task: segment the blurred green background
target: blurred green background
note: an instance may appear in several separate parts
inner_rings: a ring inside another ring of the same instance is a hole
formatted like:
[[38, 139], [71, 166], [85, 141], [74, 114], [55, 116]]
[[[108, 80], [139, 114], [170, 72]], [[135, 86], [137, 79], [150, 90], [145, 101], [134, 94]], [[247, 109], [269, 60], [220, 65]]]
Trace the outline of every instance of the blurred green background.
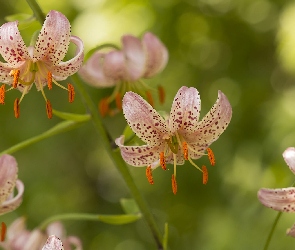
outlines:
[[[216, 100], [218, 90], [223, 90], [233, 106], [233, 118], [227, 130], [212, 146], [216, 159], [216, 166], [208, 168], [209, 180], [205, 187], [202, 183], [202, 174], [189, 164], [177, 167], [178, 192], [176, 196], [172, 194], [171, 185], [172, 166], [165, 172], [159, 169], [153, 172], [155, 184], [151, 185], [146, 181], [145, 168], [129, 168], [162, 231], [166, 221], [169, 225], [169, 249], [198, 249], [202, 250], [229, 249], [262, 249], [277, 213], [261, 205], [257, 199], [257, 190], [262, 187], [276, 188], [292, 186], [294, 177], [284, 162], [282, 154], [287, 147], [295, 145], [295, 5], [293, 1], [243, 0], [138, 0], [134, 1], [96, 0], [38, 1], [45, 13], [52, 9], [63, 12], [72, 23], [72, 34], [83, 38], [86, 52], [97, 45], [108, 42], [119, 44], [121, 35], [128, 33], [141, 36], [147, 30], [154, 32], [167, 46], [170, 56], [168, 65], [162, 73], [146, 82], [155, 87], [159, 84], [166, 88], [167, 100], [163, 106], [157, 104], [156, 109], [169, 111], [172, 100], [178, 89], [183, 85], [196, 87], [200, 93], [202, 101], [202, 115], [206, 114]], [[71, 212], [110, 213], [123, 213], [119, 203], [120, 198], [130, 198], [130, 193], [105, 151], [104, 146], [99, 140], [91, 122], [79, 128], [32, 145], [14, 154], [19, 164], [19, 177], [25, 184], [24, 203], [15, 211], [0, 218], [8, 224], [19, 216], [26, 215], [29, 229], [34, 228], [45, 219], [55, 214]], [[64, 223], [68, 234], [80, 236], [85, 250], [108, 249], [120, 250], [127, 249], [145, 250], [156, 248], [144, 219], [134, 223], [122, 226], [115, 226], [94, 222], [68, 221]], [[21, 141], [44, 132], [59, 122], [59, 118], [47, 119], [44, 98], [34, 87], [21, 103], [21, 117], [15, 120], [13, 113], [13, 100], [21, 95], [19, 91], [7, 92], [5, 105], [0, 107], [1, 151]], [[284, 214], [279, 222], [269, 249], [290, 249], [294, 247], [295, 239], [285, 236], [285, 230], [295, 222], [295, 214]], [[67, 92], [55, 87], [51, 92], [45, 91], [55, 109], [67, 112], [85, 113], [84, 105], [78, 93], [74, 104], [67, 103]], [[1, 1], [0, 19], [2, 25], [5, 16], [20, 13], [32, 14], [25, 0]], [[104, 119], [105, 124], [114, 138], [121, 134], [126, 124], [122, 114]], [[87, 88], [95, 103], [110, 93], [110, 89]], [[27, 29], [21, 31], [28, 45], [32, 33], [41, 26], [37, 23]], [[195, 162], [200, 166], [204, 164], [208, 166], [208, 159], [204, 157]]]

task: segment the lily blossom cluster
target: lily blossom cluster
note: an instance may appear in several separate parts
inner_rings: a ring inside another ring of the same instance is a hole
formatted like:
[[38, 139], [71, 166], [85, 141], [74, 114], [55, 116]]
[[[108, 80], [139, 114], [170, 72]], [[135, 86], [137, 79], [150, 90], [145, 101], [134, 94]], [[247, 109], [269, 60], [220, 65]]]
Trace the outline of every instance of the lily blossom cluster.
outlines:
[[[108, 97], [101, 100], [99, 104], [99, 109], [102, 116], [109, 114], [115, 113], [116, 110], [110, 110], [110, 103], [116, 101], [117, 111], [121, 109], [122, 107], [121, 100], [126, 91], [133, 91], [145, 96], [149, 102], [153, 107], [153, 100], [149, 88], [139, 79], [146, 78], [151, 78], [163, 70], [167, 63], [168, 59], [168, 51], [164, 45], [156, 36], [149, 32], [148, 32], [143, 35], [142, 40], [131, 35], [125, 35], [121, 37], [122, 45], [122, 49], [120, 50], [114, 48], [106, 52], [98, 49], [86, 62], [80, 69], [79, 74], [85, 82], [94, 87], [101, 88], [111, 87], [115, 86], [114, 92]], [[164, 102], [164, 90], [160, 85], [159, 88], [160, 102]]]
[[[270, 208], [274, 210], [282, 212], [295, 213], [295, 187], [290, 187], [286, 188], [276, 189], [261, 188], [258, 192], [258, 198], [261, 203], [265, 206]], [[295, 148], [293, 147], [289, 147], [284, 151], [283, 156], [284, 159], [286, 163], [289, 167], [291, 171], [295, 174]], [[291, 229], [287, 229], [287, 235], [294, 237], [295, 237], [295, 224], [294, 224]]]
[[[12, 211], [19, 207], [22, 202], [24, 190], [24, 185], [21, 181], [17, 179], [18, 175], [18, 167], [17, 162], [13, 156], [7, 155], [2, 155], [0, 158], [0, 214], [4, 214]], [[14, 197], [14, 188], [16, 188], [18, 193]], [[2, 227], [3, 229], [3, 224]]]
[[176, 95], [173, 102], [169, 117], [165, 120], [155, 109], [140, 96], [133, 92], [127, 92], [123, 99], [123, 112], [128, 124], [133, 131], [146, 145], [138, 146], [124, 146], [124, 136], [119, 137], [115, 141], [120, 148], [123, 159], [129, 164], [136, 167], [147, 166], [146, 173], [149, 183], [153, 184], [152, 170], [159, 166], [166, 170], [166, 164], [170, 163], [174, 165], [174, 172], [172, 176], [172, 190], [175, 195], [177, 191], [176, 172], [176, 165], [183, 165], [186, 159], [203, 173], [203, 183], [206, 184], [208, 179], [208, 172], [206, 167], [199, 168], [191, 159], [198, 159], [204, 155], [206, 150], [210, 161], [211, 165], [215, 164], [214, 154], [209, 147], [226, 129], [232, 117], [232, 108], [226, 96], [220, 91], [218, 91], [218, 99], [214, 105], [200, 122], [201, 100], [197, 89], [183, 86], [179, 90]]
[[[81, 241], [77, 237], [71, 236], [66, 237], [65, 230], [63, 226], [60, 222], [54, 222], [48, 225], [48, 226], [44, 232], [37, 228], [31, 231], [26, 229], [25, 221], [25, 217], [19, 217], [8, 227], [7, 232], [6, 238], [4, 242], [0, 242], [0, 246], [5, 250], [15, 249], [30, 250], [51, 250], [59, 249], [69, 250], [73, 249], [78, 250], [82, 250], [82, 246]], [[53, 248], [59, 246], [63, 248]], [[49, 238], [46, 243], [46, 241], [49, 236]], [[62, 245], [61, 240], [63, 243]], [[54, 235], [54, 237], [51, 236]], [[71, 247], [74, 246], [74, 248]]]
[[[64, 80], [69, 76], [77, 72], [80, 68], [82, 64], [84, 55], [83, 52], [84, 48], [83, 43], [80, 38], [71, 35], [70, 24], [67, 18], [59, 12], [52, 10], [47, 15], [45, 21], [34, 45], [27, 47], [24, 42], [18, 29], [18, 21], [8, 22], [0, 26], [0, 53], [7, 63], [0, 62], [0, 81], [11, 86], [7, 91], [4, 84], [0, 88], [0, 103], [5, 104], [5, 92], [12, 89], [17, 89], [22, 92], [21, 99], [17, 98], [14, 103], [14, 109], [15, 117], [18, 118], [20, 114], [20, 110], [19, 106], [24, 96], [31, 88], [34, 82], [38, 91], [41, 91], [46, 103], [46, 109], [48, 118], [52, 118], [52, 107], [50, 101], [47, 99], [43, 88], [47, 85], [50, 90], [53, 83], [58, 86], [68, 91], [69, 102], [73, 102], [75, 93], [73, 85], [69, 83], [67, 88], [57, 82]], [[62, 61], [67, 52], [71, 42], [75, 44], [77, 48], [76, 55], [71, 59], [66, 62]]]

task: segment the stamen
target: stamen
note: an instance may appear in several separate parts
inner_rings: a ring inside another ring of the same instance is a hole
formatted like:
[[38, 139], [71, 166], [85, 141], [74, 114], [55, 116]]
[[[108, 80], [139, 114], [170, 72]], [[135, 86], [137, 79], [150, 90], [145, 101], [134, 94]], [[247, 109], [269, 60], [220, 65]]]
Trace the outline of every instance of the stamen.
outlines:
[[122, 110], [122, 98], [120, 93], [117, 93], [115, 97], [115, 101], [116, 105], [119, 110]]
[[160, 152], [160, 164], [163, 170], [166, 170], [166, 164], [164, 154], [164, 152]]
[[52, 74], [49, 70], [47, 74], [47, 79], [48, 89], [51, 90], [52, 88]]
[[71, 104], [74, 100], [75, 95], [75, 91], [73, 85], [69, 83], [68, 84], [68, 95], [69, 101]]
[[4, 104], [5, 102], [5, 84], [3, 84], [0, 88], [0, 104]]
[[7, 227], [5, 223], [3, 221], [1, 224], [1, 231], [0, 240], [2, 243], [5, 239]]
[[165, 101], [165, 92], [164, 88], [160, 85], [158, 87], [158, 91], [160, 104], [163, 104]]
[[13, 83], [12, 87], [13, 85], [13, 88], [17, 88], [19, 78], [20, 72], [20, 70], [11, 70], [10, 75], [14, 77]]
[[46, 103], [46, 109], [48, 118], [51, 119], [52, 117], [52, 108], [51, 104], [49, 100], [47, 100]]
[[146, 91], [147, 100], [149, 104], [153, 107], [154, 107], [154, 101], [152, 96], [150, 92], [151, 91]]
[[188, 147], [186, 142], [183, 142], [182, 147], [183, 145], [183, 149], [184, 159], [187, 160], [188, 160]]
[[202, 167], [203, 177], [203, 184], [207, 184], [208, 180], [208, 172], [206, 166], [203, 165]]
[[17, 97], [14, 102], [14, 114], [16, 118], [19, 118], [20, 114], [19, 100]]
[[209, 160], [211, 165], [214, 166], [215, 164], [215, 159], [213, 151], [209, 148], [207, 148], [208, 156]]
[[154, 184], [152, 173], [152, 169], [150, 165], [146, 168], [146, 176], [148, 180], [148, 181], [150, 184]]
[[177, 191], [177, 184], [176, 179], [173, 173], [172, 175], [172, 180], [171, 178], [172, 182], [172, 190], [174, 195], [176, 195]]
[[109, 103], [108, 98], [103, 98], [99, 103], [98, 108], [100, 113], [102, 117], [104, 117], [110, 112], [109, 107]]

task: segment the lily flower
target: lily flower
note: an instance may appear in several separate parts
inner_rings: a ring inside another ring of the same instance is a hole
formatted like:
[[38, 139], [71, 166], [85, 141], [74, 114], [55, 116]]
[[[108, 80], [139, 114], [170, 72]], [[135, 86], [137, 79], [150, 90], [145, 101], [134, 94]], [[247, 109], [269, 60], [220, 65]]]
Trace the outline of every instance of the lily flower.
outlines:
[[62, 242], [59, 238], [54, 235], [51, 236], [50, 235], [42, 249], [43, 250], [64, 250]]
[[[41, 231], [40, 229], [36, 228], [30, 232], [26, 227], [25, 222], [25, 217], [20, 217], [13, 222], [7, 229], [7, 236], [4, 242], [0, 242], [0, 246], [5, 250], [16, 250], [20, 249], [25, 250], [46, 250], [52, 249], [48, 246], [53, 247], [55, 243], [60, 242], [51, 236], [54, 235], [63, 241], [63, 248], [60, 249], [69, 250], [73, 249], [78, 250], [82, 250], [82, 246], [81, 242], [77, 237], [71, 236], [66, 237], [65, 230], [63, 226], [60, 222], [54, 222], [48, 225], [45, 231]], [[48, 239], [46, 243], [47, 237]], [[56, 249], [60, 250], [59, 248]]]
[[[9, 155], [2, 155], [0, 158], [0, 215], [7, 213], [14, 210], [19, 207], [22, 202], [23, 195], [24, 191], [24, 185], [21, 181], [17, 179], [18, 167], [15, 158]], [[13, 193], [15, 186], [18, 192], [14, 197], [14, 193]]]
[[160, 165], [166, 171], [166, 164], [174, 164], [174, 173], [172, 176], [172, 190], [175, 195], [177, 191], [176, 172], [176, 165], [183, 165], [186, 159], [203, 173], [203, 183], [206, 184], [208, 179], [208, 174], [206, 166], [199, 168], [191, 159], [197, 159], [205, 155], [206, 149], [211, 165], [215, 165], [215, 161], [213, 152], [209, 147], [226, 129], [231, 119], [232, 113], [232, 108], [226, 96], [220, 90], [218, 93], [218, 98], [215, 104], [202, 120], [199, 121], [201, 106], [201, 101], [197, 89], [183, 86], [179, 90], [176, 95], [173, 102], [169, 117], [165, 120], [157, 111], [138, 94], [131, 92], [127, 92], [123, 99], [123, 112], [128, 124], [133, 131], [146, 145], [138, 146], [124, 146], [124, 135], [115, 140], [121, 151], [122, 158], [129, 164], [136, 167], [147, 166], [146, 173], [149, 182], [153, 185], [152, 170]]
[[[164, 44], [153, 34], [147, 31], [141, 40], [131, 35], [125, 35], [121, 38], [122, 44], [122, 49], [120, 50], [116, 47], [112, 46], [113, 48], [108, 51], [97, 50], [81, 68], [79, 74], [85, 82], [94, 87], [100, 88], [115, 87], [114, 92], [108, 97], [101, 100], [99, 104], [99, 109], [102, 116], [116, 112], [122, 108], [121, 98], [127, 91], [131, 90], [146, 96], [149, 102], [153, 105], [153, 99], [148, 87], [140, 80], [143, 78], [151, 78], [163, 70], [167, 64], [168, 58], [168, 52]], [[160, 85], [159, 88], [160, 102], [164, 102], [164, 90]], [[116, 102], [117, 110], [110, 110], [109, 104], [114, 101]], [[103, 48], [106, 46], [100, 46]]]
[[[261, 203], [265, 206], [272, 209], [277, 211], [291, 213], [295, 213], [295, 187], [290, 187], [286, 188], [276, 189], [261, 188], [258, 192], [258, 198]], [[286, 163], [289, 167], [291, 171], [295, 174], [295, 148], [293, 147], [289, 147], [284, 151], [283, 156], [284, 159]], [[295, 224], [294, 224], [291, 229], [287, 229], [287, 235], [294, 237], [295, 237]]]
[[[46, 109], [48, 118], [52, 118], [52, 109], [50, 101], [47, 99], [43, 88], [47, 85], [50, 90], [52, 87], [52, 83], [68, 91], [69, 102], [73, 102], [74, 98], [74, 90], [73, 85], [69, 84], [67, 88], [59, 84], [57, 81], [65, 80], [68, 76], [72, 75], [78, 71], [82, 64], [84, 55], [83, 54], [84, 47], [81, 39], [75, 36], [71, 36], [70, 24], [67, 18], [59, 12], [52, 10], [47, 15], [44, 23], [35, 43], [27, 47], [24, 42], [18, 29], [18, 21], [8, 22], [0, 26], [0, 53], [7, 63], [0, 62], [0, 81], [11, 86], [7, 91], [4, 84], [0, 88], [0, 103], [4, 105], [5, 99], [5, 92], [14, 89], [18, 89], [22, 94], [20, 99], [17, 98], [14, 103], [14, 109], [15, 117], [18, 118], [20, 114], [20, 110], [19, 106], [24, 96], [31, 88], [34, 82], [38, 91], [41, 91], [46, 103]], [[77, 48], [76, 55], [71, 59], [67, 61], [62, 61], [67, 53], [69, 46], [71, 42], [75, 44]]]

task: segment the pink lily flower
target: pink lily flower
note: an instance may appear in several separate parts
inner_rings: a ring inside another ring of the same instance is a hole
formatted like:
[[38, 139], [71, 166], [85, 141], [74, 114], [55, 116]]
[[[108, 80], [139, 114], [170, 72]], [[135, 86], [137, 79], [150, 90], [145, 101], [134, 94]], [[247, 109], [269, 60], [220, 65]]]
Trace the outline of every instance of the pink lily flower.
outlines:
[[64, 250], [62, 242], [59, 238], [54, 235], [51, 236], [50, 235], [42, 249], [43, 250]]
[[[127, 90], [143, 93], [151, 104], [154, 102], [148, 88], [140, 79], [153, 77], [164, 69], [168, 60], [168, 51], [164, 45], [156, 36], [149, 32], [146, 32], [141, 40], [131, 35], [124, 35], [122, 38], [122, 50], [112, 49], [106, 52], [98, 51], [95, 52], [80, 69], [79, 74], [85, 82], [94, 87], [101, 88], [111, 87], [115, 86], [115, 89], [111, 96], [103, 99], [100, 103], [100, 111], [103, 116], [111, 113], [109, 106], [110, 103], [115, 100], [118, 109], [121, 109], [121, 98]], [[160, 101], [163, 102], [164, 96], [163, 88], [159, 86]]]
[[[4, 214], [14, 210], [18, 207], [19, 207], [22, 202], [23, 195], [24, 191], [24, 184], [19, 180], [17, 178], [18, 169], [17, 164], [15, 158], [9, 155], [2, 155], [0, 158], [0, 214]], [[13, 193], [15, 186], [18, 192], [16, 196], [15, 197]]]
[[[69, 76], [72, 75], [78, 71], [82, 64], [84, 55], [83, 52], [84, 48], [81, 39], [75, 36], [71, 36], [70, 24], [67, 18], [59, 12], [52, 10], [47, 15], [45, 21], [34, 45], [26, 46], [20, 34], [17, 21], [4, 23], [0, 28], [0, 53], [7, 63], [0, 62], [0, 81], [4, 83], [13, 86], [9, 89], [17, 89], [22, 92], [21, 98], [15, 100], [14, 107], [15, 116], [18, 118], [20, 113], [19, 109], [19, 105], [23, 98], [35, 83], [37, 89], [41, 91], [46, 103], [46, 107], [48, 118], [52, 118], [52, 109], [50, 101], [46, 97], [43, 88], [47, 85], [50, 90], [53, 83], [69, 92], [69, 102], [74, 101], [74, 88], [70, 83], [67, 88], [56, 82], [64, 80]], [[68, 50], [70, 42], [74, 43], [77, 48], [76, 55], [71, 59], [67, 61], [62, 61]], [[0, 86], [0, 103], [4, 105], [5, 91], [5, 85]]]
[[[287, 188], [275, 189], [261, 188], [258, 192], [258, 198], [261, 203], [265, 206], [274, 210], [282, 212], [295, 213], [295, 187], [289, 187]], [[291, 171], [295, 174], [295, 148], [293, 147], [289, 147], [284, 151], [283, 156], [284, 159], [286, 163], [289, 167]], [[287, 235], [294, 237], [295, 237], [295, 224], [294, 224], [291, 229], [287, 229]]]
[[166, 120], [148, 103], [141, 97], [135, 93], [131, 92], [127, 92], [123, 99], [123, 112], [128, 124], [133, 131], [146, 145], [138, 146], [124, 146], [124, 136], [119, 137], [115, 141], [120, 148], [123, 159], [129, 164], [136, 167], [147, 166], [146, 174], [149, 182], [153, 185], [153, 179], [151, 173], [153, 169], [160, 165], [165, 170], [168, 163], [174, 164], [174, 173], [172, 176], [172, 190], [175, 195], [177, 191], [176, 174], [176, 165], [183, 165], [186, 159], [203, 173], [203, 183], [206, 184], [208, 177], [207, 167], [199, 168], [191, 159], [197, 159], [203, 156], [207, 150], [211, 165], [215, 164], [214, 156], [212, 151], [209, 147], [226, 129], [231, 119], [232, 113], [231, 105], [225, 95], [220, 90], [218, 93], [218, 98], [215, 104], [202, 120], [199, 121], [201, 102], [197, 89], [183, 86], [179, 90], [175, 96], [169, 116]]

